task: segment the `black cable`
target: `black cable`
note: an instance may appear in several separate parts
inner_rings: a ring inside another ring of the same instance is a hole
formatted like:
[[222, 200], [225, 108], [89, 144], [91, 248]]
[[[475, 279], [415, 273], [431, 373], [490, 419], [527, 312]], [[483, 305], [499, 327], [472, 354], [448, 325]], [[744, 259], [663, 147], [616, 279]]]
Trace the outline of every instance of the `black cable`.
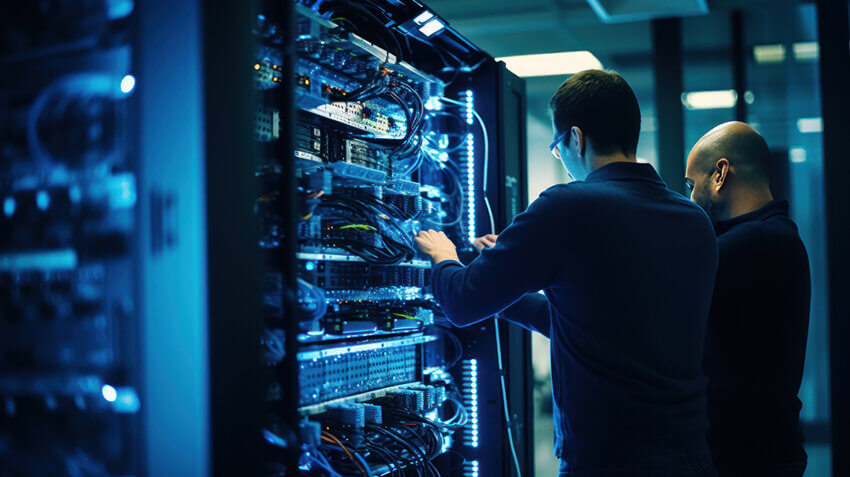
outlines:
[[371, 428], [378, 432], [383, 434], [403, 446], [419, 463], [415, 468], [419, 476], [421, 472], [420, 466], [424, 466], [425, 456], [420, 453], [415, 447], [406, 442], [403, 437], [394, 432], [387, 426], [372, 425]]
[[[381, 36], [388, 36], [392, 41], [395, 44], [398, 62], [404, 61], [404, 52], [398, 39], [386, 25], [386, 23], [378, 18], [372, 11], [360, 4], [354, 1], [342, 0], [332, 0], [321, 3], [320, 13], [324, 13], [328, 11], [333, 11], [335, 15], [340, 12], [332, 7], [340, 5], [353, 9], [347, 14], [355, 12], [359, 13], [366, 19], [370, 20], [377, 26], [376, 31], [380, 32]], [[389, 47], [384, 49], [389, 51]]]
[[323, 210], [320, 215], [329, 219], [323, 219], [323, 224], [332, 227], [340, 226], [352, 223], [352, 218], [332, 212], [334, 208], [353, 213], [356, 217], [355, 223], [364, 223], [374, 228], [380, 239], [379, 245], [367, 242], [355, 236], [332, 239], [334, 243], [338, 243], [342, 248], [372, 263], [392, 265], [413, 258], [415, 252], [411, 234], [402, 229], [399, 223], [403, 218], [404, 214], [394, 206], [382, 202], [374, 198], [355, 198], [340, 194], [323, 196], [320, 206]]
[[446, 336], [448, 336], [457, 351], [456, 357], [451, 360], [444, 363], [444, 369], [450, 369], [459, 362], [463, 355], [463, 348], [462, 344], [459, 339], [455, 334], [451, 332], [451, 328], [441, 325], [437, 324], [433, 324], [432, 327], [437, 329], [436, 330]]
[[367, 449], [379, 456], [386, 462], [391, 473], [390, 475], [403, 475], [397, 463], [397, 456], [393, 456], [390, 452], [380, 446], [371, 444], [367, 444]]

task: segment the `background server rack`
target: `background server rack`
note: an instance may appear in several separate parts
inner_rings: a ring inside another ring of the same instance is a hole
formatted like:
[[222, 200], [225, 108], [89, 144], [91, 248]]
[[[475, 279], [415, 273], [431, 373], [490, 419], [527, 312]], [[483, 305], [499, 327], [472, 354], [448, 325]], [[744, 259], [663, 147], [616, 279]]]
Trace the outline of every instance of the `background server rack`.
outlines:
[[[316, 462], [338, 465], [342, 474], [372, 468], [374, 474], [406, 472], [430, 457], [441, 475], [511, 475], [518, 464], [523, 475], [532, 474], [529, 334], [501, 323], [500, 334], [515, 459], [509, 445], [493, 320], [464, 331], [425, 324], [441, 319], [426, 290], [399, 294], [398, 286], [414, 289], [427, 284], [427, 267], [385, 221], [410, 213], [404, 232], [456, 215], [447, 231], [462, 248], [464, 261], [474, 257], [468, 238], [504, 228], [525, 205], [524, 84], [416, 1], [363, 1], [367, 12], [346, 2], [242, 2], [83, 1], [35, 3], [4, 15], [0, 54], [0, 117], [3, 217], [0, 275], [2, 290], [0, 473], [119, 475], [289, 475], [324, 472]], [[378, 58], [383, 91], [361, 109], [305, 112], [349, 92], [364, 73], [337, 67], [341, 50]], [[320, 37], [332, 30], [330, 69], [310, 77], [313, 105], [305, 108], [304, 50], [299, 50], [299, 29], [309, 24]], [[335, 236], [327, 236], [320, 221], [301, 220], [316, 209], [334, 211], [332, 202], [304, 191], [317, 185], [344, 193], [369, 210], [381, 209], [377, 223], [352, 222], [350, 204], [338, 203]], [[317, 313], [318, 288], [337, 302], [319, 328], [304, 326], [304, 313]], [[428, 142], [430, 170], [398, 172], [423, 141]], [[348, 310], [355, 289], [372, 296], [377, 285], [388, 300], [378, 306]], [[311, 368], [322, 392], [304, 392], [313, 360], [348, 363], [346, 368]], [[428, 121], [431, 138], [406, 139], [408, 124]], [[291, 153], [318, 143], [319, 155], [296, 161]], [[453, 193], [440, 164], [456, 168], [458, 190]], [[351, 442], [376, 438], [390, 453]], [[372, 141], [376, 128], [405, 141]], [[377, 252], [385, 265], [350, 258]], [[485, 143], [488, 155], [486, 203], [483, 194]], [[396, 446], [393, 431], [416, 447]], [[321, 170], [303, 174], [310, 160]], [[411, 424], [421, 436], [396, 427]], [[423, 100], [416, 119], [416, 96]], [[348, 126], [332, 118], [349, 117]], [[323, 384], [337, 378], [334, 390]]]
[[135, 153], [133, 93], [135, 86], [131, 20], [132, 7], [119, 1], [107, 6], [81, 2], [30, 2], [0, 6], [0, 203], [0, 369], [0, 475], [128, 474], [136, 470], [140, 459], [135, 437], [139, 430], [140, 393], [136, 327], [138, 323], [137, 222], [138, 157]]

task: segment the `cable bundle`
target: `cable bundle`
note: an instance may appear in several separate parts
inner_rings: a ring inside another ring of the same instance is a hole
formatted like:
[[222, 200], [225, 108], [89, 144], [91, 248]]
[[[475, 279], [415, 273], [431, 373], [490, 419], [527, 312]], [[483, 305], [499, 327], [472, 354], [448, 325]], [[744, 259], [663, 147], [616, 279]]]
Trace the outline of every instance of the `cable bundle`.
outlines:
[[400, 224], [404, 214], [392, 205], [384, 203], [373, 197], [363, 196], [356, 198], [341, 194], [322, 196], [321, 210], [323, 228], [336, 235], [331, 246], [337, 246], [364, 259], [370, 263], [382, 265], [394, 265], [413, 258], [415, 251], [411, 233], [404, 230]]

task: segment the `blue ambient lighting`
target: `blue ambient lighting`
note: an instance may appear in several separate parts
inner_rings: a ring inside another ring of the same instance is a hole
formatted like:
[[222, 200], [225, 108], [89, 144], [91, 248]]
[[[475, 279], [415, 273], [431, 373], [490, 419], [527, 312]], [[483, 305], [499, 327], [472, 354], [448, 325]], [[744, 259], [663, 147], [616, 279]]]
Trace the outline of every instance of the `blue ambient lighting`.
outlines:
[[49, 206], [50, 202], [50, 198], [47, 192], [43, 190], [39, 190], [36, 194], [36, 205], [38, 209], [42, 211], [46, 210]]
[[[467, 232], [470, 243], [474, 241], [476, 235], [475, 224], [475, 166], [474, 162], [475, 140], [473, 133], [468, 133], [466, 137], [466, 161], [467, 175], [466, 179], [467, 211]], [[466, 90], [466, 105], [467, 123], [472, 124], [473, 114], [472, 116], [473, 106], [473, 95], [471, 90]]]
[[133, 75], [127, 75], [122, 78], [120, 85], [121, 90], [123, 94], [128, 94], [134, 89], [136, 81]]
[[117, 391], [112, 385], [105, 384], [102, 388], [102, 395], [105, 400], [109, 402], [114, 402], [117, 398]]
[[464, 432], [464, 444], [471, 447], [478, 447], [479, 443], [479, 426], [478, 403], [478, 368], [476, 359], [471, 359], [462, 361], [462, 391], [464, 402], [469, 414], [469, 420]]
[[6, 217], [10, 217], [15, 213], [16, 209], [16, 202], [14, 197], [6, 197], [3, 202], [3, 210]]

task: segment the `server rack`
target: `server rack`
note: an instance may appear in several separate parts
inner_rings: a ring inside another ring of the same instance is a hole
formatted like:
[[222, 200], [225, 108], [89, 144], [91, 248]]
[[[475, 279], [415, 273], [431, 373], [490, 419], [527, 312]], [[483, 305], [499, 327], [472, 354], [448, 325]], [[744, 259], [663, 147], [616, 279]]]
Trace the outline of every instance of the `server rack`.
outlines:
[[[471, 161], [463, 163], [462, 188], [469, 200], [464, 205], [463, 225], [454, 237], [461, 245], [464, 260], [474, 259], [474, 253], [469, 245], [472, 237], [501, 230], [525, 207], [525, 112], [524, 83], [485, 53], [477, 49], [443, 22], [445, 45], [456, 58], [462, 58], [467, 66], [464, 71], [457, 70], [445, 84], [442, 94], [466, 113], [465, 142]], [[434, 461], [445, 474], [467, 476], [533, 474], [531, 393], [530, 340], [528, 332], [501, 324], [497, 335], [493, 320], [465, 330], [453, 330], [462, 346], [463, 352], [448, 369], [471, 416], [467, 424], [452, 432], [452, 444], [439, 452], [445, 457], [447, 450], [463, 453], [465, 462], [459, 463], [437, 457]], [[322, 428], [342, 435], [351, 428], [343, 414], [354, 410], [326, 407], [312, 401], [293, 416], [291, 400], [284, 406], [285, 393], [278, 393], [279, 385], [272, 380], [274, 398], [269, 404], [274, 432], [266, 432], [267, 441], [283, 450], [275, 463], [309, 472], [322, 472], [320, 464], [305, 459], [305, 454], [320, 452], [315, 445], [303, 446], [310, 438], [306, 428], [317, 411]], [[386, 27], [402, 38], [419, 15], [427, 16], [426, 21], [438, 18], [420, 2], [379, 2], [368, 2], [383, 13]], [[315, 32], [299, 24], [295, 27], [294, 54], [285, 58], [258, 55], [254, 69], [276, 82], [276, 62], [295, 65], [298, 83], [292, 88], [307, 87], [307, 82], [322, 81], [324, 77], [311, 69], [311, 75], [297, 69], [299, 39]], [[299, 340], [295, 352], [286, 351], [287, 356], [321, 357], [324, 347], [333, 350], [342, 347], [352, 354], [377, 338], [366, 334], [346, 336], [342, 333], [325, 344]], [[425, 54], [417, 42], [407, 39], [406, 62], [425, 75], [450, 69], [431, 54]], [[327, 363], [321, 371], [306, 367], [302, 359], [278, 364], [276, 376], [287, 378], [291, 386], [295, 375], [299, 384], [308, 385], [307, 373], [333, 373]], [[305, 273], [305, 267], [322, 267], [321, 259], [305, 264], [302, 254], [275, 256], [290, 274], [282, 281], [292, 283]], [[340, 402], [385, 405], [384, 388], [365, 393], [337, 393], [331, 395], [334, 407]], [[423, 344], [422, 363], [442, 359], [446, 348]], [[339, 22], [348, 24], [374, 46], [381, 38], [334, 12]], [[315, 2], [295, 2], [295, 17], [320, 13]], [[288, 112], [280, 117], [281, 124], [298, 124], [298, 113]], [[286, 97], [295, 104], [277, 103], [279, 108], [301, 109], [296, 91], [295, 97]], [[266, 14], [261, 6], [261, 20], [266, 25], [277, 25], [274, 15]], [[290, 287], [286, 295], [291, 301], [298, 301], [298, 287]], [[402, 467], [411, 468], [410, 455], [401, 453]], [[347, 443], [355, 450], [354, 438], [342, 437], [340, 447]], [[364, 453], [363, 464], [372, 465], [374, 457]], [[431, 382], [423, 373], [413, 384]], [[302, 447], [296, 450], [282, 443], [294, 441]], [[276, 410], [290, 410], [287, 418], [281, 419]], [[423, 174], [416, 179], [424, 188], [427, 180]], [[288, 313], [297, 313], [297, 305], [290, 303]], [[378, 467], [378, 473], [390, 473], [390, 467]], [[278, 134], [281, 138], [290, 133], [283, 126]], [[303, 152], [295, 148], [296, 163]], [[276, 153], [286, 155], [286, 149], [275, 148]], [[337, 36], [335, 45], [344, 50], [350, 46], [341, 46]], [[292, 275], [292, 261], [300, 270]], [[327, 165], [334, 162], [326, 157], [320, 161]], [[338, 103], [345, 103], [343, 95], [335, 98]], [[485, 123], [485, 129], [478, 128], [479, 120]], [[302, 207], [295, 196], [296, 209]], [[327, 28], [336, 32], [337, 24]], [[295, 165], [297, 177], [301, 166]], [[296, 330], [288, 328], [289, 337]], [[314, 149], [324, 151], [317, 143]]]
[[0, 402], [0, 473], [7, 475], [66, 475], [74, 472], [94, 474], [134, 472], [141, 460], [135, 437], [139, 431], [140, 375], [137, 359], [138, 291], [138, 194], [137, 155], [135, 151], [134, 54], [132, 8], [117, 2], [111, 6], [67, 2], [54, 5], [33, 2], [0, 6], [0, 196], [3, 206], [0, 215]]
[[[304, 351], [296, 318], [299, 311], [297, 242], [298, 188], [293, 128], [281, 127], [277, 140], [261, 145], [256, 136], [257, 105], [273, 104], [280, 125], [294, 124], [296, 114], [295, 75], [271, 73], [277, 86], [261, 93], [256, 88], [259, 15], [274, 23], [280, 43], [279, 68], [296, 71], [296, 9], [311, 8], [315, 2], [206, 3], [195, 0], [174, 3], [162, 0], [93, 2], [79, 0], [68, 11], [33, 2], [28, 17], [4, 16], [32, 44], [0, 42], [0, 114], [3, 217], [1, 275], [8, 285], [0, 302], [4, 330], [21, 329], [10, 310], [25, 306], [28, 323], [46, 321], [46, 313], [22, 291], [28, 278], [62, 266], [71, 272], [106, 266], [107, 300], [97, 313], [115, 326], [108, 350], [115, 359], [106, 366], [81, 368], [65, 362], [3, 360], [0, 393], [5, 409], [0, 425], [0, 473], [49, 468], [60, 474], [73, 465], [95, 474], [148, 475], [293, 475], [305, 469], [298, 354]], [[488, 199], [497, 231], [525, 206], [524, 84], [444, 23], [436, 39], [454, 56], [442, 59], [413, 39], [409, 63], [448, 84], [442, 94], [479, 113], [488, 128]], [[514, 466], [507, 438], [493, 320], [467, 330], [454, 330], [463, 351], [455, 366], [444, 366], [471, 408], [474, 401], [479, 419], [454, 431], [451, 450], [465, 453], [467, 462], [459, 463], [456, 452], [444, 452], [434, 461], [443, 475], [512, 475]], [[49, 120], [37, 118], [37, 129], [54, 153], [65, 147], [103, 174], [90, 181], [81, 175], [62, 176], [64, 168], [27, 150], [26, 116], [36, 98], [72, 73], [85, 80], [54, 88], [98, 114], [51, 118], [113, 140], [75, 142], [51, 132]], [[50, 216], [64, 196], [77, 197], [74, 185], [94, 184], [109, 193], [94, 198], [108, 203], [106, 218], [94, 231], [119, 229], [112, 242], [72, 241], [55, 248], [72, 252], [58, 257], [14, 238], [14, 234], [64, 224], [79, 228], [88, 218]], [[522, 474], [531, 475], [530, 368], [528, 333], [501, 324], [501, 346], [514, 447]], [[483, 198], [483, 131], [461, 115], [463, 131], [474, 145], [471, 179], [462, 184], [476, 206], [458, 233], [467, 238], [490, 231], [490, 220]], [[14, 343], [1, 339], [5, 359], [23, 343], [32, 357], [37, 347], [92, 347], [97, 334], [45, 335], [49, 323]], [[399, 37], [428, 6], [416, 1], [371, 1], [394, 21], [385, 24]], [[275, 320], [281, 335], [266, 336], [270, 317], [262, 294], [264, 273], [271, 263], [283, 277]], [[443, 338], [418, 345], [417, 377], [423, 376], [422, 362], [444, 364], [451, 345]], [[91, 379], [68, 392], [43, 386], [45, 376], [78, 376], [82, 369]], [[261, 208], [277, 216], [276, 248], [257, 247], [267, 237]], [[271, 208], [257, 202], [271, 182], [278, 195]], [[267, 344], [272, 340], [283, 351], [270, 366]], [[50, 286], [38, 285], [45, 302], [57, 304]], [[78, 276], [69, 285], [83, 294], [86, 281]], [[265, 176], [269, 158], [277, 158], [275, 174]], [[27, 209], [32, 223], [14, 222]], [[44, 432], [43, 424], [61, 429], [62, 435]], [[87, 450], [84, 454], [62, 452], [63, 446]], [[359, 340], [335, 339], [332, 343], [363, 343]], [[90, 250], [115, 253], [105, 259]], [[362, 38], [377, 41], [368, 28]]]

